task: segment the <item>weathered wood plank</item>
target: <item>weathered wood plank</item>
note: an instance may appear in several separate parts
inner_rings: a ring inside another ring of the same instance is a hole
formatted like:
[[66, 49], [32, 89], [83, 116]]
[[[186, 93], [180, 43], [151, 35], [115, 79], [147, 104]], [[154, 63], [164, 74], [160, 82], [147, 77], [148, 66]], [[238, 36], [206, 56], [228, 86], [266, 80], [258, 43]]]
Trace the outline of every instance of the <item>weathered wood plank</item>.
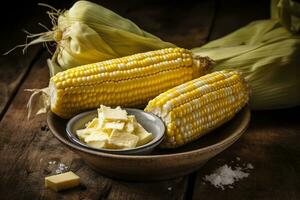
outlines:
[[[14, 17], [7, 16], [7, 12], [1, 12], [0, 16], [3, 21], [2, 27], [0, 34], [1, 41], [0, 54], [0, 121], [22, 81], [26, 76], [35, 59], [41, 51], [41, 45], [34, 46], [29, 48], [25, 55], [22, 54], [22, 48], [17, 49], [8, 55], [4, 56], [3, 54], [17, 45], [25, 44], [26, 34], [21, 30], [25, 29], [28, 31], [34, 33], [43, 32], [46, 30], [38, 25], [39, 21], [51, 29], [50, 21], [48, 17], [45, 13], [46, 9], [36, 5], [40, 1], [19, 2], [17, 7], [15, 2], [8, 1], [4, 8], [7, 10], [12, 10]], [[56, 6], [60, 5], [54, 0], [53, 5]]]
[[[5, 56], [1, 55], [0, 58], [0, 121], [7, 107], [14, 95], [18, 87], [26, 75], [34, 59], [37, 56], [40, 49], [39, 46], [32, 48], [26, 55], [22, 55], [20, 51], [13, 52], [9, 55]], [[9, 50], [12, 46], [7, 45], [3, 44], [5, 51]], [[13, 38], [20, 38], [20, 32], [17, 34], [13, 34]], [[3, 38], [3, 34], [0, 34], [0, 37]], [[15, 45], [19, 43], [15, 43]], [[21, 42], [24, 43], [24, 41]]]
[[[299, 144], [300, 138], [300, 121], [299, 117], [300, 111], [300, 106], [298, 108], [276, 111], [253, 112], [251, 124], [246, 133], [231, 147], [206, 164], [199, 172], [197, 176], [197, 180], [194, 189], [194, 199], [209, 195], [211, 199], [243, 199], [290, 199], [295, 200], [300, 198], [300, 148]], [[233, 189], [224, 189], [226, 190], [217, 189], [208, 183], [204, 183], [203, 178], [207, 175], [213, 172], [213, 170], [225, 164], [233, 166], [237, 164], [251, 163], [255, 168], [250, 171], [249, 177], [240, 181], [235, 184]], [[241, 160], [237, 161], [237, 157]]]

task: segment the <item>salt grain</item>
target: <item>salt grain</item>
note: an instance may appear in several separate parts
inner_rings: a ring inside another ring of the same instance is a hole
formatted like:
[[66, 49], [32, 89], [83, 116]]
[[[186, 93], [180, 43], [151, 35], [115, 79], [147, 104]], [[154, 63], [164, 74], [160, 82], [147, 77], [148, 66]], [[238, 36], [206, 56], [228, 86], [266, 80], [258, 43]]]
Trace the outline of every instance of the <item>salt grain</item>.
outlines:
[[55, 161], [49, 161], [48, 164], [51, 165], [58, 163]]
[[250, 163], [247, 164], [247, 169], [254, 169], [253, 165]]
[[64, 172], [68, 171], [69, 167], [67, 166], [63, 163], [57, 163], [57, 161], [49, 161], [48, 164], [54, 167], [51, 167], [51, 168], [55, 167], [55, 169], [50, 170], [53, 171], [51, 170], [55, 171], [56, 174], [64, 173]]
[[[212, 174], [208, 175], [205, 176], [204, 180], [209, 182], [216, 187], [221, 189], [223, 190], [226, 188], [223, 186], [229, 186], [229, 188], [233, 188], [232, 184], [237, 181], [241, 179], [245, 178], [249, 176], [249, 173], [242, 171], [244, 170], [240, 167], [235, 167], [237, 168], [233, 169], [229, 166], [225, 164], [214, 171]], [[249, 169], [251, 169], [250, 166], [254, 167], [249, 163], [250, 165]]]
[[55, 171], [57, 174], [62, 173], [68, 170], [68, 166], [64, 165], [66, 164], [60, 163], [59, 162], [58, 167]]

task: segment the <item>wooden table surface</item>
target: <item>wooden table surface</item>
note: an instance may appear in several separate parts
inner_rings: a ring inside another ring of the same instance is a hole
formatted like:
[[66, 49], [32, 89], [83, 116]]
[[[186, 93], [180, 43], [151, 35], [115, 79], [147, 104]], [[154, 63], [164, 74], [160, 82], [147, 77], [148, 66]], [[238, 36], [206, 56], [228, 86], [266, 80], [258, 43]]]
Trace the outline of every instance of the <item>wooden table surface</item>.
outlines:
[[[29, 121], [27, 119], [26, 105], [30, 94], [23, 89], [30, 88], [42, 88], [47, 86], [49, 78], [46, 60], [50, 55], [41, 46], [31, 47], [25, 56], [21, 55], [20, 51], [16, 51], [9, 55], [0, 57], [0, 199], [138, 199], [264, 199], [300, 199], [300, 107], [282, 110], [253, 112], [250, 127], [242, 137], [232, 146], [208, 162], [202, 169], [187, 176], [165, 181], [142, 183], [117, 181], [100, 175], [85, 165], [81, 158], [65, 147], [51, 135], [46, 123], [46, 115], [41, 115]], [[190, 48], [200, 46], [208, 41], [218, 38], [254, 20], [269, 18], [269, 1], [210, 0], [192, 1], [117, 1], [99, 1], [99, 3], [132, 20], [146, 30], [164, 39], [183, 47]], [[35, 6], [36, 2], [21, 3], [25, 6], [32, 6], [28, 13], [26, 9], [18, 9], [20, 16], [17, 20], [9, 18], [1, 32], [1, 53], [11, 47], [24, 41], [24, 35], [19, 31], [23, 28], [33, 31], [41, 31], [36, 24], [40, 21], [47, 21], [47, 17], [43, 14], [45, 9]], [[204, 176], [224, 164], [246, 164], [251, 163], [254, 167], [249, 176], [235, 184], [233, 189], [228, 188], [224, 190], [218, 189], [203, 181]], [[58, 193], [44, 188], [44, 177], [52, 173], [55, 167], [48, 162], [55, 161], [63, 163], [82, 178], [83, 186], [78, 188]], [[53, 5], [59, 8], [69, 7], [74, 2], [70, 1], [64, 2], [54, 1]]]

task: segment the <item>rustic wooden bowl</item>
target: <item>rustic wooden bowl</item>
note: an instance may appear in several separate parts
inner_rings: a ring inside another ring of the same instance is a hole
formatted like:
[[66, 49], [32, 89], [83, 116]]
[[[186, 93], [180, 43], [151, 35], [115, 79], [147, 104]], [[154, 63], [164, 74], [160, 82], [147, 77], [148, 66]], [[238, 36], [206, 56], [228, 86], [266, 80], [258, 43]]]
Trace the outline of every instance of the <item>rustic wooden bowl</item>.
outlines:
[[47, 120], [50, 130], [57, 139], [73, 151], [79, 154], [86, 163], [93, 169], [106, 176], [118, 179], [127, 180], [141, 181], [164, 180], [188, 174], [202, 167], [207, 161], [227, 148], [235, 142], [245, 131], [250, 121], [250, 109], [246, 106], [231, 120], [217, 129], [206, 135], [194, 142], [180, 148], [167, 150], [163, 149], [157, 149], [150, 155], [119, 155], [94, 151], [84, 148], [73, 143], [67, 138], [66, 129], [67, 120], [62, 119], [51, 112], [48, 113]]

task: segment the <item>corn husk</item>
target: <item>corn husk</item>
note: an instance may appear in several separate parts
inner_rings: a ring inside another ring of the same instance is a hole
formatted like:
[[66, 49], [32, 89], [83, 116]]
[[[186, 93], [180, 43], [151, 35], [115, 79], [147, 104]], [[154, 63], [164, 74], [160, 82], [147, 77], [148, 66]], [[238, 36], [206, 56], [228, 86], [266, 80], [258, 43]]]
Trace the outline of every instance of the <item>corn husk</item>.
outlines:
[[282, 25], [292, 32], [296, 33], [300, 31], [300, 3], [293, 0], [272, 0], [271, 3], [271, 18], [274, 19], [278, 19]]
[[[290, 107], [300, 105], [300, 69], [299, 71], [300, 63], [299, 57], [300, 53], [300, 40], [299, 35], [292, 34], [298, 31], [299, 24], [296, 17], [299, 17], [299, 13], [298, 4], [290, 0], [273, 0], [271, 8], [272, 10], [272, 20], [264, 20], [254, 22], [224, 37], [211, 42], [199, 48], [191, 49], [195, 55], [207, 56], [215, 60], [216, 65], [212, 71], [227, 69], [238, 70], [244, 74], [252, 89], [252, 94], [250, 100], [250, 105], [252, 109], [273, 109]], [[37, 39], [33, 41], [29, 44], [33, 44], [45, 41], [56, 41], [57, 47], [52, 59], [48, 61], [50, 74], [53, 75], [60, 71], [73, 67], [84, 64], [92, 63], [113, 58], [156, 49], [171, 47], [176, 45], [165, 42], [154, 36], [142, 30], [132, 22], [96, 4], [86, 1], [77, 1], [69, 11], [61, 11], [53, 9], [55, 13], [49, 14], [53, 20], [54, 26], [52, 31], [43, 34], [39, 34]], [[29, 112], [36, 109], [39, 113], [46, 112], [49, 107], [49, 92], [46, 88], [41, 90], [37, 89], [30, 100], [29, 107]]]
[[[56, 49], [51, 59], [46, 60], [49, 67], [50, 77], [61, 71], [82, 65], [134, 54], [148, 51], [170, 47], [175, 47], [175, 45], [163, 41], [157, 37], [141, 29], [131, 21], [118, 15], [110, 10], [99, 5], [88, 1], [78, 1], [68, 10], [61, 11], [44, 4], [40, 4], [52, 8], [48, 14], [52, 21], [53, 26], [52, 30], [44, 33], [34, 34], [30, 34], [28, 38], [35, 38], [30, 43], [25, 45], [25, 49], [31, 45], [44, 42], [56, 42]], [[33, 92], [28, 103], [28, 119], [34, 113], [39, 114], [47, 112], [50, 103], [49, 98], [49, 88], [35, 89], [26, 90]]]
[[131, 21], [120, 16], [110, 10], [99, 5], [88, 1], [77, 1], [69, 10], [63, 11], [53, 9], [49, 14], [53, 22], [53, 30], [42, 34], [36, 34], [37, 38], [27, 45], [43, 42], [55, 41], [57, 44], [56, 50], [51, 60], [48, 60], [48, 63], [51, 77], [57, 73], [57, 72], [81, 65], [92, 63], [142, 52], [170, 47], [174, 47], [175, 45], [163, 41], [157, 37], [141, 29]]
[[250, 105], [252, 109], [260, 110], [265, 109], [274, 109], [290, 107], [300, 105], [300, 56], [300, 36], [294, 35], [286, 29], [276, 20], [264, 20], [254, 22], [224, 37], [211, 42], [199, 48], [192, 49], [193, 53], [203, 56], [209, 56], [217, 63], [213, 70], [216, 71], [226, 69], [241, 71], [250, 85], [252, 90], [250, 101]]

